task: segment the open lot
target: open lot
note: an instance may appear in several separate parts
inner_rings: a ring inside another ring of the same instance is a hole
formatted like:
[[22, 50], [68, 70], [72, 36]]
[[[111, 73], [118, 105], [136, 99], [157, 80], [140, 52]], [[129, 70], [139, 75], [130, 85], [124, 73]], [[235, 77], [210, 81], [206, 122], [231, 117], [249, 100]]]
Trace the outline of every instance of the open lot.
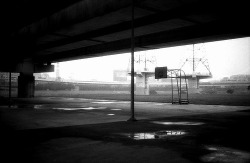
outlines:
[[0, 106], [1, 124], [1, 159], [5, 162], [15, 162], [19, 161], [30, 162], [143, 162], [242, 162], [250, 162], [250, 143], [249, 139], [250, 133], [246, 132], [248, 124], [250, 123], [250, 106], [204, 105], [197, 104], [181, 105], [173, 105], [168, 103], [152, 102], [135, 102], [135, 116], [138, 121], [134, 122], [127, 121], [130, 117], [130, 102], [125, 100], [110, 100], [99, 99], [95, 95], [96, 99], [57, 97], [39, 97], [31, 99], [13, 99], [11, 108], [4, 104]]

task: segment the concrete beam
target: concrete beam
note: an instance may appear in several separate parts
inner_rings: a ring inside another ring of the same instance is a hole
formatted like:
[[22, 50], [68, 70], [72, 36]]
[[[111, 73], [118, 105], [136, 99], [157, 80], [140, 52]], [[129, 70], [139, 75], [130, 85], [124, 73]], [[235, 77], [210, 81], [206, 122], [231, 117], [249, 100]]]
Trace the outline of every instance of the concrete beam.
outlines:
[[52, 0], [54, 1], [48, 0], [38, 0], [34, 1], [26, 0], [12, 0], [10, 1], [4, 1], [3, 6], [2, 4], [3, 9], [11, 9], [11, 11], [5, 11], [7, 12], [8, 22], [4, 23], [8, 23], [3, 26], [5, 29], [5, 25], [8, 29], [2, 31], [15, 31], [34, 22], [36, 22], [45, 17], [51, 16], [53, 14], [81, 0]]
[[7, 66], [6, 65], [0, 66], [0, 72], [11, 72], [16, 73], [25, 72], [29, 72], [29, 74], [35, 73], [50, 72], [54, 72], [54, 65], [49, 64], [51, 65], [37, 64], [29, 63], [29, 65], [28, 65], [25, 63], [18, 63], [20, 64], [15, 64]]
[[[23, 35], [32, 35], [41, 36], [48, 33], [54, 33], [54, 32], [63, 28], [67, 28], [72, 25], [100, 16], [119, 10], [119, 9], [127, 7], [131, 5], [131, 1], [127, 0], [107, 0], [103, 1], [97, 0], [79, 0], [79, 2], [71, 5], [69, 5], [65, 8], [56, 13], [52, 14], [53, 15], [43, 17], [42, 19], [27, 26], [19, 30], [18, 33], [22, 34]], [[28, 29], [32, 28], [32, 31]]]
[[[188, 4], [190, 5], [186, 5], [166, 11], [157, 13], [158, 14], [154, 14], [140, 18], [134, 20], [135, 28], [145, 26], [156, 23], [180, 17], [190, 16], [189, 15], [197, 13], [204, 14], [210, 11], [210, 8], [208, 11], [208, 6], [203, 4], [201, 6], [200, 4], [192, 5]], [[121, 23], [110, 26], [95, 30], [84, 33], [74, 36], [66, 38], [61, 39], [57, 41], [53, 41], [46, 44], [44, 44], [37, 46], [37, 50], [41, 50], [55, 47], [80, 41], [85, 40], [92, 39], [90, 38], [98, 37], [110, 34], [127, 30], [129, 30], [131, 26], [131, 21], [126, 21]]]
[[54, 72], [54, 65], [50, 65], [36, 64], [34, 68], [34, 73], [38, 73], [49, 72]]
[[[155, 48], [175, 46], [180, 45], [184, 45], [193, 43], [197, 43], [209, 41], [215, 41], [225, 39], [245, 37], [250, 35], [250, 32], [244, 33], [245, 30], [238, 30], [242, 26], [236, 27], [235, 25], [228, 22], [219, 21], [215, 21], [215, 22], [203, 24], [187, 27], [177, 29], [169, 31], [166, 31], [140, 36], [135, 37], [135, 46], [138, 47], [146, 46], [150, 48], [151, 47]], [[95, 57], [106, 55], [116, 54], [120, 52], [129, 52], [130, 46], [130, 38], [126, 39], [95, 45], [81, 48], [60, 52], [52, 53], [35, 58], [34, 59], [41, 61], [52, 61], [50, 62], [59, 61], [64, 61], [66, 60], [77, 59]]]

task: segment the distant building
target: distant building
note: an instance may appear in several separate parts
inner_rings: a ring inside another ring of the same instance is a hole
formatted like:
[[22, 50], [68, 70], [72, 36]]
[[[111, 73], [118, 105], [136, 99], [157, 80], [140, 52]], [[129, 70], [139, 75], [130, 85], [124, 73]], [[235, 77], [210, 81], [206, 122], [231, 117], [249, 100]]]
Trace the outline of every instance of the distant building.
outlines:
[[235, 81], [250, 81], [250, 75], [242, 74], [238, 74], [240, 75], [234, 75], [230, 76], [230, 79], [228, 80]]
[[[9, 82], [9, 73], [7, 72], [0, 72], [0, 78], [1, 82]], [[17, 82], [19, 74], [20, 73], [11, 73], [11, 81], [13, 82]]]
[[48, 76], [50, 75], [46, 73], [34, 73], [35, 79], [38, 80], [40, 79], [47, 80], [51, 77]]
[[229, 77], [224, 77], [222, 80], [221, 78], [221, 82], [250, 82], [250, 75], [244, 74], [240, 74], [236, 75], [233, 75]]
[[48, 73], [34, 73], [33, 75], [35, 76], [35, 80], [51, 81], [55, 81], [57, 79], [55, 77], [51, 77]]
[[229, 77], [224, 77], [220, 80], [223, 81], [229, 81], [230, 80]]
[[122, 82], [128, 81], [127, 77], [128, 79], [128, 74], [127, 70], [114, 70], [113, 73], [113, 81], [117, 81]]
[[[9, 73], [7, 72], [0, 72], [0, 96], [7, 97], [9, 96]], [[12, 97], [17, 97], [17, 93], [18, 79], [19, 73], [11, 73], [11, 84], [12, 92], [11, 90]]]

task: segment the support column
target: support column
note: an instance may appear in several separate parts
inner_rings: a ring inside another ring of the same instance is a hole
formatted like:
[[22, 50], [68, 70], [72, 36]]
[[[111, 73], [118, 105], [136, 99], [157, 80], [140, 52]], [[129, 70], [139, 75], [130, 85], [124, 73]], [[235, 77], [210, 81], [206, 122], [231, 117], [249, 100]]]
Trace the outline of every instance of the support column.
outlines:
[[143, 79], [146, 77], [139, 75], [141, 76], [137, 75], [136, 78], [136, 95], [144, 95], [145, 84], [145, 80]]
[[146, 73], [142, 73], [142, 75], [137, 75], [136, 78], [136, 95], [149, 95], [149, 90], [148, 77]]
[[188, 79], [188, 83], [189, 93], [199, 93], [199, 80], [196, 76], [195, 78], [192, 78]]
[[18, 78], [18, 97], [23, 98], [29, 98], [34, 97], [34, 95], [35, 77], [33, 76], [34, 70], [34, 65], [31, 61], [27, 61], [22, 63], [18, 66], [18, 67], [20, 74]]
[[26, 74], [20, 73], [20, 76], [18, 78], [18, 97], [23, 98], [29, 98], [34, 97], [34, 92], [35, 76], [34, 78], [33, 74]]
[[34, 97], [35, 89], [35, 78], [33, 75], [33, 73], [50, 72], [54, 72], [54, 65], [50, 65], [52, 64], [49, 62], [46, 64], [39, 63], [34, 64], [31, 60], [27, 60], [23, 62], [18, 64], [16, 70], [16, 71], [20, 73], [19, 77], [18, 78], [18, 97], [25, 98], [29, 98]]

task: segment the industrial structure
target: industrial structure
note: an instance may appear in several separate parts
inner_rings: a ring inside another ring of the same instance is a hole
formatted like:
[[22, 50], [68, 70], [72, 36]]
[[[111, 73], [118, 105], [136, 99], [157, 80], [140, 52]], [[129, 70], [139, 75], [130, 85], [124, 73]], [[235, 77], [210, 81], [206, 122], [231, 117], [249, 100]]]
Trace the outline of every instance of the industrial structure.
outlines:
[[[180, 71], [187, 72], [185, 75], [181, 75], [183, 79], [188, 81], [188, 87], [191, 93], [198, 93], [199, 91], [199, 83], [201, 79], [205, 79], [210, 78], [212, 77], [212, 73], [211, 73], [208, 60], [206, 57], [204, 44], [200, 45], [197, 45], [193, 44], [191, 54], [187, 55], [189, 56], [183, 60], [185, 61], [182, 60], [181, 67], [177, 69]], [[149, 85], [149, 78], [155, 75], [155, 71], [154, 68], [157, 67], [157, 61], [156, 56], [151, 54], [151, 56], [147, 55], [146, 51], [143, 53], [139, 53], [135, 56], [134, 65], [135, 63], [136, 90], [137, 91], [135, 91], [137, 95], [149, 95], [150, 90]], [[131, 60], [129, 60], [128, 69], [128, 74], [130, 74], [131, 68], [130, 70]], [[180, 78], [179, 73], [173, 73], [176, 78]], [[169, 74], [169, 81], [172, 80], [172, 79]], [[199, 68], [203, 68], [203, 70], [201, 69]], [[168, 82], [171, 83], [173, 82]]]
[[[188, 80], [188, 85], [190, 92], [194, 93], [198, 93], [199, 91], [199, 83], [201, 79], [205, 79], [210, 78], [212, 77], [212, 73], [211, 73], [208, 60], [206, 57], [205, 53], [205, 49], [204, 44], [200, 45], [196, 45], [194, 44], [192, 45], [191, 54], [190, 53], [189, 56], [182, 61], [180, 69], [185, 70], [183, 71], [187, 72], [186, 77]], [[203, 70], [201, 69], [198, 68], [203, 68]]]
[[[135, 65], [135, 76], [136, 80], [135, 84], [136, 88], [135, 93], [138, 95], [149, 95], [150, 93], [149, 82], [149, 78], [155, 75], [154, 68], [156, 67], [157, 63], [156, 56], [154, 55], [149, 56], [145, 51], [143, 55], [143, 53], [138, 53], [135, 57], [134, 63]], [[130, 64], [131, 66], [131, 60], [129, 60], [128, 69], [128, 74], [131, 74], [131, 69]]]

